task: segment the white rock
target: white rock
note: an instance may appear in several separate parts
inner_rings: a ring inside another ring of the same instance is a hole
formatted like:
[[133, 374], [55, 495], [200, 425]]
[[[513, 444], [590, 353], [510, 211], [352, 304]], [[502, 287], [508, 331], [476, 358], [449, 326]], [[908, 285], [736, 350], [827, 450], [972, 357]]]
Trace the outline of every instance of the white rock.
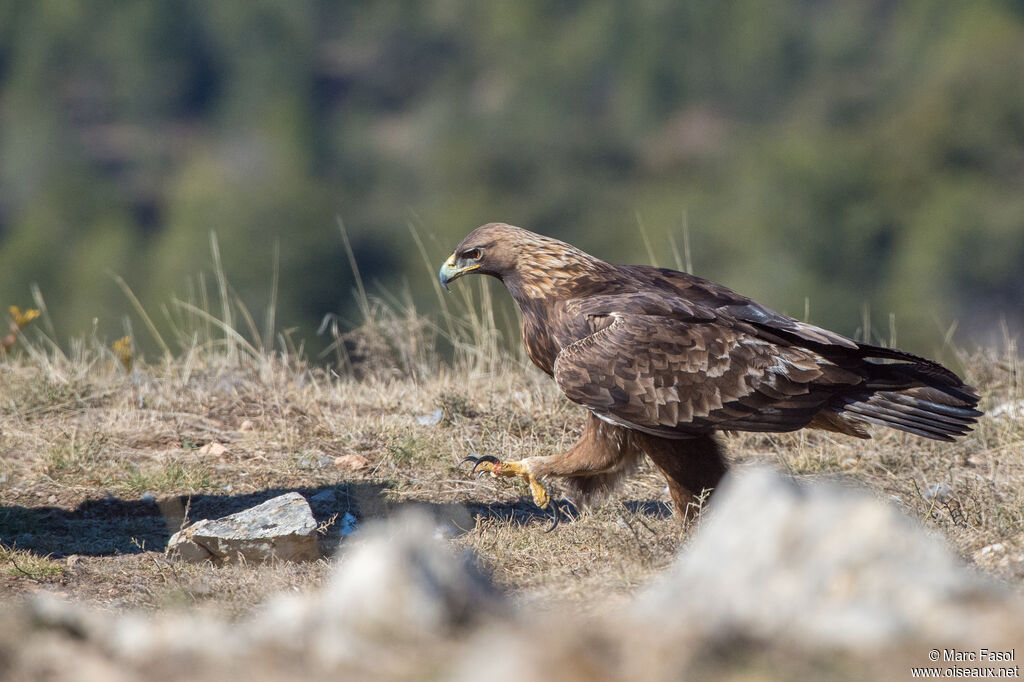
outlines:
[[951, 615], [961, 612], [979, 596], [991, 602], [1004, 596], [1002, 591], [963, 566], [948, 548], [925, 532], [921, 526], [892, 507], [865, 494], [833, 484], [803, 486], [768, 470], [749, 470], [724, 482], [699, 532], [661, 583], [639, 598], [632, 612], [644, 622], [659, 622], [664, 628], [692, 632], [694, 627], [710, 633], [735, 632], [772, 639], [782, 637], [803, 644], [852, 647], [881, 645], [898, 636], [929, 635], [955, 636], [970, 630], [970, 619]]
[[446, 545], [434, 538], [434, 524], [424, 513], [408, 513], [390, 522], [373, 524], [359, 535], [366, 539], [340, 556], [338, 572], [316, 598], [283, 596], [271, 601], [263, 612], [249, 624], [249, 636], [256, 642], [273, 641], [276, 645], [299, 650], [311, 649], [321, 661], [328, 663], [344, 660], [355, 660], [382, 641], [427, 641], [481, 621], [505, 608], [500, 597], [488, 579], [481, 574], [467, 558], [454, 555]]
[[1005, 553], [1006, 549], [1005, 545], [1002, 543], [994, 543], [981, 548], [980, 552], [980, 556], [983, 557], [994, 553], [999, 554]]
[[344, 607], [346, 618], [359, 628], [372, 629], [378, 625], [388, 632], [397, 625], [431, 633], [466, 623], [496, 604], [497, 594], [488, 579], [477, 570], [469, 558], [456, 556], [435, 534], [435, 523], [424, 513], [408, 513], [389, 524], [363, 531], [370, 537], [344, 558], [338, 572], [325, 591], [324, 598]]
[[308, 503], [300, 494], [293, 492], [276, 497], [250, 509], [215, 520], [202, 520], [174, 534], [167, 545], [168, 553], [193, 562], [208, 560], [229, 563], [243, 559], [248, 562], [262, 562], [274, 559], [295, 561], [314, 560], [320, 556], [316, 531], [317, 525]]
[[988, 411], [988, 417], [992, 418], [1013, 419], [1024, 417], [1024, 399], [1019, 399], [1006, 402], [996, 406]]
[[418, 424], [425, 426], [431, 426], [439, 424], [443, 417], [443, 410], [439, 408], [430, 413], [419, 415], [416, 417]]

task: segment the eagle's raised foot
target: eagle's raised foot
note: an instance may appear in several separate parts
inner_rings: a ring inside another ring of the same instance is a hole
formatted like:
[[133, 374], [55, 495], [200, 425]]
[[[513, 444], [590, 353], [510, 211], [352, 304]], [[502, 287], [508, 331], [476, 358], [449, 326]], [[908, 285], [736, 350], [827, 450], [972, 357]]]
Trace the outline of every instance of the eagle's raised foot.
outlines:
[[535, 504], [542, 509], [546, 509], [550, 506], [554, 507], [555, 518], [549, 531], [558, 525], [558, 505], [554, 504], [544, 488], [528, 469], [527, 464], [523, 461], [504, 462], [495, 457], [488, 455], [478, 457], [469, 456], [462, 459], [459, 464], [473, 462], [472, 472], [487, 472], [496, 477], [520, 477], [528, 483]]

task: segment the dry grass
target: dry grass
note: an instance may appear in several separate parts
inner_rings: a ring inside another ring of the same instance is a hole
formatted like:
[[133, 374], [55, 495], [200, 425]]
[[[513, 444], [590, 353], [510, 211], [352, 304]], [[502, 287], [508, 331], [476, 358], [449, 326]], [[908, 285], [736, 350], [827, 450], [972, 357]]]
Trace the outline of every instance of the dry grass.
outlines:
[[[0, 592], [7, 596], [37, 589], [42, 585], [97, 604], [153, 608], [204, 605], [239, 614], [272, 592], [315, 585], [327, 575], [327, 560], [305, 565], [211, 567], [170, 563], [161, 556], [167, 538], [185, 522], [241, 510], [284, 491], [296, 490], [311, 498], [319, 521], [349, 512], [362, 520], [390, 515], [404, 505], [424, 505], [453, 529], [452, 545], [474, 550], [499, 583], [526, 602], [586, 605], [595, 592], [624, 598], [670, 562], [689, 531], [673, 520], [662, 478], [645, 467], [609, 500], [544, 535], [547, 517], [534, 508], [521, 484], [470, 476], [456, 464], [467, 453], [493, 453], [510, 460], [568, 448], [582, 428], [583, 410], [565, 401], [550, 380], [511, 354], [502, 353], [486, 287], [464, 292], [437, 325], [421, 318], [407, 303], [364, 301], [364, 325], [344, 335], [334, 328], [336, 370], [305, 361], [289, 336], [258, 327], [221, 282], [221, 305], [211, 307], [205, 295], [172, 306], [173, 340], [158, 338], [162, 359], [153, 364], [92, 338], [63, 352], [42, 333], [24, 334], [0, 362]], [[766, 463], [801, 477], [839, 479], [889, 498], [949, 540], [964, 558], [1018, 586], [1024, 576], [1024, 427], [1019, 417], [985, 418], [968, 438], [949, 446], [878, 428], [869, 442], [817, 432], [727, 437], [735, 465]], [[962, 356], [963, 372], [982, 389], [986, 409], [1024, 396], [1016, 349], [1009, 343], [1004, 351]], [[353, 471], [334, 464], [342, 455], [361, 455], [370, 466]], [[418, 418], [440, 409], [440, 423], [422, 424]], [[441, 362], [446, 347], [455, 360]]]

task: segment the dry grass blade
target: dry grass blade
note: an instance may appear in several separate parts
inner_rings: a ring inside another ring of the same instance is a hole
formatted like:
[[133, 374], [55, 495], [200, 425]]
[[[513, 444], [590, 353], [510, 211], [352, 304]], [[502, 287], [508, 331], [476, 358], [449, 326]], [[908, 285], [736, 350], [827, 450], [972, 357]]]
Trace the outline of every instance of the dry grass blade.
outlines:
[[228, 363], [237, 364], [238, 358], [237, 352], [240, 345], [250, 357], [257, 358], [261, 356], [261, 351], [230, 325], [228, 321], [218, 319], [216, 316], [185, 301], [174, 299], [173, 304], [177, 307], [185, 310], [193, 314], [198, 318], [206, 321], [222, 331], [230, 342], [225, 344], [228, 351]]
[[[210, 243], [215, 275], [217, 279], [221, 306], [222, 322], [219, 326], [223, 329], [229, 329], [234, 330], [231, 302], [229, 298], [227, 279], [221, 259], [218, 241], [215, 232], [210, 232]], [[228, 343], [228, 362], [237, 362], [237, 347], [232, 343]], [[237, 334], [228, 334], [228, 340], [240, 338]]]
[[173, 361], [174, 356], [170, 349], [150, 317], [132, 290], [121, 276], [112, 273], [114, 280], [128, 299], [136, 313], [141, 317], [152, 337], [159, 346], [163, 354], [165, 361], [169, 362]]
[[369, 321], [370, 317], [370, 304], [360, 272], [356, 258], [349, 239], [347, 231], [342, 220], [339, 215], [336, 220], [348, 260], [353, 273], [357, 291], [357, 302], [363, 315], [364, 321]]

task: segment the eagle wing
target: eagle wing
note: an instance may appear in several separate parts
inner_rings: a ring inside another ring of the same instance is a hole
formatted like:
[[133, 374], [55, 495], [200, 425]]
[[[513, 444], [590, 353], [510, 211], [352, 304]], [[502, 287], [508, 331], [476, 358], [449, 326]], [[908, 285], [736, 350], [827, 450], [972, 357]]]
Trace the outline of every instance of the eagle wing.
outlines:
[[554, 362], [554, 380], [568, 398], [587, 407], [604, 420], [664, 437], [687, 437], [715, 429], [761, 431], [790, 431], [808, 425], [836, 391], [837, 385], [851, 386], [861, 382], [860, 377], [833, 364], [813, 351], [795, 346], [777, 345], [725, 319], [693, 322], [662, 315], [611, 312], [594, 320], [595, 332], [564, 347]]

